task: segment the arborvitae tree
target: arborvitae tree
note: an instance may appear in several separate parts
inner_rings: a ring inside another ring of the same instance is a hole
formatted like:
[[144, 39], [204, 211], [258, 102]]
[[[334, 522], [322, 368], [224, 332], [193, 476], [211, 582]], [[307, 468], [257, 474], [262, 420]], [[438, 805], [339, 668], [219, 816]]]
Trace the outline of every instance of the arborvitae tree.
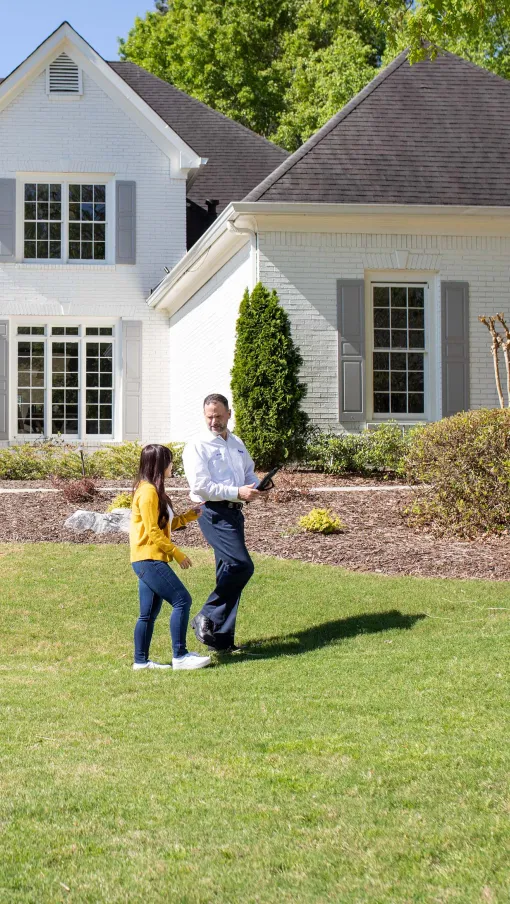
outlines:
[[306, 386], [298, 380], [302, 358], [292, 339], [288, 315], [280, 304], [276, 290], [271, 292], [258, 282], [251, 295], [247, 289], [241, 302], [236, 330], [236, 343], [232, 376], [232, 394], [235, 413], [235, 431], [245, 442], [257, 466], [264, 469], [299, 458], [306, 440], [308, 417], [299, 406], [306, 393]]

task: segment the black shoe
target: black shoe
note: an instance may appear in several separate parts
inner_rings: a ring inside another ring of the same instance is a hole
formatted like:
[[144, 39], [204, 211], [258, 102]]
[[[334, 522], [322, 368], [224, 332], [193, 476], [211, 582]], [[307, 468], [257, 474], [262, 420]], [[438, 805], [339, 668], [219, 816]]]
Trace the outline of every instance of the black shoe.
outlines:
[[198, 641], [203, 644], [214, 646], [214, 628], [213, 624], [209, 619], [202, 615], [198, 614], [191, 622], [191, 626]]

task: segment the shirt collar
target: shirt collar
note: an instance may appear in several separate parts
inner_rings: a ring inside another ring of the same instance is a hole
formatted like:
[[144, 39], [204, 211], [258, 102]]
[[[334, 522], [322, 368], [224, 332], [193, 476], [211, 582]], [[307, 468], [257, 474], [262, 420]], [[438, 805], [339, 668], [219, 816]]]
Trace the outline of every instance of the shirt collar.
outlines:
[[220, 435], [215, 435], [210, 431], [206, 429], [201, 437], [203, 442], [215, 443], [219, 441], [223, 442], [227, 442], [231, 436], [231, 432], [227, 429], [227, 437], [225, 441]]

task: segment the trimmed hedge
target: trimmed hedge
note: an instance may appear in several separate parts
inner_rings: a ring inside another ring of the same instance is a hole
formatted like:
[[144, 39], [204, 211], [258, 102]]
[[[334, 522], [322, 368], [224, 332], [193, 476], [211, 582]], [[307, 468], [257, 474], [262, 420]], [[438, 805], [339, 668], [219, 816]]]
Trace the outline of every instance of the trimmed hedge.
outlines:
[[397, 423], [385, 423], [374, 429], [366, 430], [359, 434], [335, 434], [331, 432], [312, 431], [306, 450], [303, 464], [317, 471], [338, 476], [346, 474], [355, 474], [366, 476], [377, 474], [387, 478], [405, 476], [405, 457], [415, 432], [421, 428], [405, 431]]
[[407, 513], [412, 525], [432, 527], [436, 532], [453, 534], [459, 537], [470, 538], [483, 533], [498, 533], [510, 527], [510, 409], [481, 409], [458, 414], [426, 426], [414, 437], [407, 456], [406, 467], [409, 480], [430, 484], [430, 488], [423, 489]]
[[[25, 443], [0, 450], [0, 479], [15, 480], [41, 480], [56, 476], [62, 478], [80, 478], [82, 474], [82, 464], [78, 446], [46, 440]], [[92, 452], [85, 452], [84, 460], [86, 477], [102, 479], [133, 479], [137, 473], [142, 445], [137, 442], [127, 442], [116, 446], [108, 446]], [[174, 463], [174, 474], [178, 476], [183, 474], [182, 459], [183, 444], [170, 443], [166, 445], [172, 450]]]

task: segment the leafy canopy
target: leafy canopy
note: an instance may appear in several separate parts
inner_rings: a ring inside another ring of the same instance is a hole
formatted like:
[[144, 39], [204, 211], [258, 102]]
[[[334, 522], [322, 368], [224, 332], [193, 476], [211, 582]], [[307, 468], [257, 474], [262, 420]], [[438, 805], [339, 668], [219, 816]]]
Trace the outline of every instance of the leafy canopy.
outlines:
[[412, 63], [442, 47], [506, 77], [510, 77], [510, 0], [330, 0], [156, 0], [156, 9], [137, 19], [126, 40], [120, 40], [120, 56], [137, 64], [292, 152], [372, 79], [380, 66], [408, 46]]

